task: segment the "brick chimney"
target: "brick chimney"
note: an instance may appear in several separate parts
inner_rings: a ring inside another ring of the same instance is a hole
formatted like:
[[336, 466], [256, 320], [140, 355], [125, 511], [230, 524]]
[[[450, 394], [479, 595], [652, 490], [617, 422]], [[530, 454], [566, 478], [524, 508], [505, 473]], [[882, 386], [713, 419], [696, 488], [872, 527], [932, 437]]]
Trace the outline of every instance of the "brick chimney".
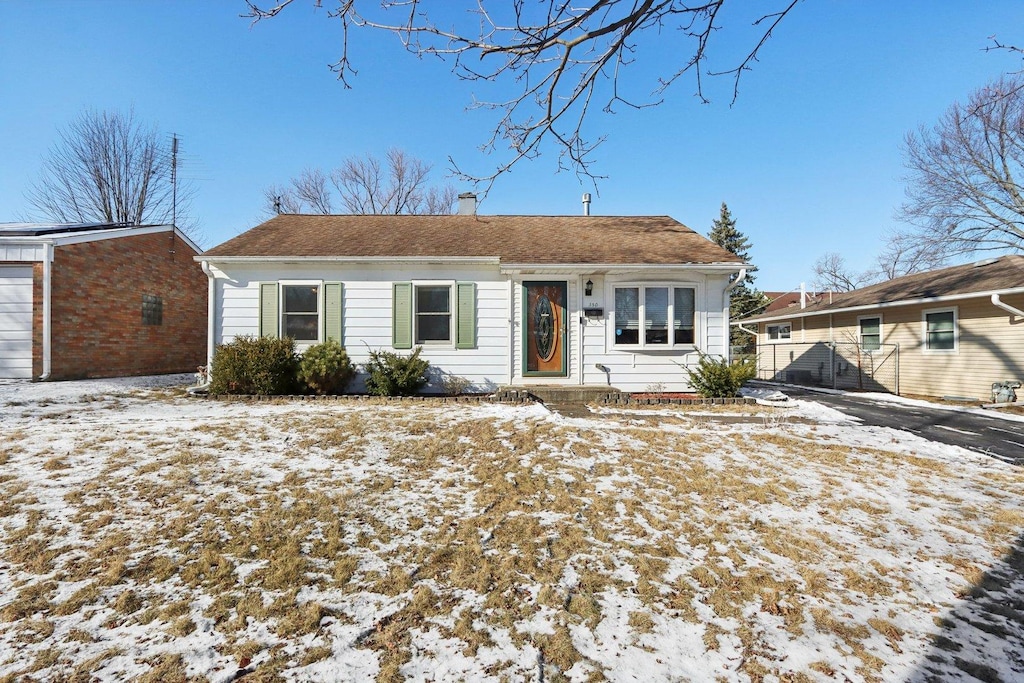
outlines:
[[458, 194], [458, 215], [475, 215], [477, 208], [477, 195], [472, 192], [466, 192]]

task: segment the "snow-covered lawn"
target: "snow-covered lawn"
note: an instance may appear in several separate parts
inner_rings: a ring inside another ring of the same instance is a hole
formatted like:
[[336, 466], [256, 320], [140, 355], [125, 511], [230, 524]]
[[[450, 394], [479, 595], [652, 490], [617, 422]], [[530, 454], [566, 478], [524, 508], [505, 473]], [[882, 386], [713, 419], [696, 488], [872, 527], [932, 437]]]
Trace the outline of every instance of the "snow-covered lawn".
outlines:
[[217, 402], [183, 396], [173, 377], [46, 384], [0, 383], [0, 680], [233, 680], [243, 669], [245, 680], [784, 681], [1022, 680], [1024, 676], [1024, 470], [974, 453], [856, 424], [813, 404], [704, 410], [605, 410], [590, 419], [566, 419], [537, 406], [361, 402]]

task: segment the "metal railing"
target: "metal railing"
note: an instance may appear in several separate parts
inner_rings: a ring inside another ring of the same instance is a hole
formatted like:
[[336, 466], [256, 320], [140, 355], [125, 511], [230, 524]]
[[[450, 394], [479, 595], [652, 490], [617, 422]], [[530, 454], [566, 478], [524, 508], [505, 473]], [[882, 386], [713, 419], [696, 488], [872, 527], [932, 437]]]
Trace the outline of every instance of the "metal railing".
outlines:
[[761, 344], [758, 349], [758, 377], [762, 379], [802, 385], [851, 390], [880, 391], [899, 394], [899, 344], [880, 344], [878, 349], [867, 350], [860, 344], [853, 342], [785, 342], [772, 344]]

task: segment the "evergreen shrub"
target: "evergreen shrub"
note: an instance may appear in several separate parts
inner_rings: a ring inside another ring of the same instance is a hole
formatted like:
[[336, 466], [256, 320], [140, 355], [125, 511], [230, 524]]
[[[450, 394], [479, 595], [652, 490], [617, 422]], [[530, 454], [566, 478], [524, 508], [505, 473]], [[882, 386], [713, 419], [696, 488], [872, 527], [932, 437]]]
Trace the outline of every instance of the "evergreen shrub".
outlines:
[[294, 342], [291, 338], [282, 338], [239, 336], [229, 343], [218, 345], [215, 350], [212, 364], [210, 394], [279, 395], [292, 393], [295, 389], [298, 365]]
[[429, 368], [429, 361], [419, 358], [422, 348], [418, 346], [410, 356], [404, 356], [388, 351], [370, 351], [370, 358], [363, 367], [369, 376], [366, 380], [366, 387], [369, 394], [379, 396], [408, 396], [417, 394], [428, 381], [427, 372]]
[[705, 354], [701, 353], [696, 369], [686, 368], [692, 386], [704, 398], [728, 398], [735, 397], [744, 383], [756, 376], [756, 358], [747, 358], [731, 363], [723, 357], [717, 359]]
[[337, 340], [330, 339], [325, 342], [311, 346], [302, 354], [299, 363], [298, 378], [313, 394], [324, 395], [343, 393], [357, 371], [350, 360], [346, 351]]

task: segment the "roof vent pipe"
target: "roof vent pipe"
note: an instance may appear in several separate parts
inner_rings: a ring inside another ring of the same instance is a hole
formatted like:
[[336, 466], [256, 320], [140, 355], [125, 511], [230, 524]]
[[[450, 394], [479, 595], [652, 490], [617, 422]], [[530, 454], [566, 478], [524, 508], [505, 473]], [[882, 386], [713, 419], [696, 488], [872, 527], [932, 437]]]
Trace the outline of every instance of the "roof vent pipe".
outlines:
[[582, 195], [583, 215], [589, 217], [590, 213], [591, 193], [585, 193]]
[[472, 192], [466, 192], [458, 194], [458, 215], [475, 215], [477, 211], [477, 195]]

